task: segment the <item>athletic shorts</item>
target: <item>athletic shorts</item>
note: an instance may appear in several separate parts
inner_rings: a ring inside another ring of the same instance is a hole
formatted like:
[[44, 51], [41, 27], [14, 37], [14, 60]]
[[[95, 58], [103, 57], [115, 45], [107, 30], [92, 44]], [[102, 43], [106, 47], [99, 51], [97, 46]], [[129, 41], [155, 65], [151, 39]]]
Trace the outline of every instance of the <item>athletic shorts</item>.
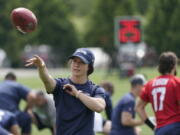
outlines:
[[27, 112], [23, 112], [19, 111], [15, 113], [17, 121], [18, 121], [18, 125], [20, 126], [21, 130], [22, 133], [26, 134], [31, 133], [31, 125], [32, 121], [31, 123], [31, 118], [29, 114]]
[[7, 130], [0, 126], [0, 135], [10, 135], [10, 131], [9, 133]]
[[6, 112], [5, 115], [7, 116], [3, 116], [5, 117], [1, 120], [3, 121], [0, 121], [0, 126], [5, 129], [7, 129], [9, 131], [11, 127], [18, 124], [16, 118], [16, 116], [14, 114], [10, 112]]
[[180, 122], [175, 123], [171, 124], [170, 124], [160, 128], [156, 129], [155, 134], [156, 135], [180, 135]]
[[53, 133], [53, 127], [48, 127], [48, 126], [43, 124], [41, 121], [41, 120], [37, 114], [33, 112], [34, 115], [36, 119], [37, 123], [37, 125], [36, 125], [39, 130], [41, 130], [47, 128], [49, 128]]

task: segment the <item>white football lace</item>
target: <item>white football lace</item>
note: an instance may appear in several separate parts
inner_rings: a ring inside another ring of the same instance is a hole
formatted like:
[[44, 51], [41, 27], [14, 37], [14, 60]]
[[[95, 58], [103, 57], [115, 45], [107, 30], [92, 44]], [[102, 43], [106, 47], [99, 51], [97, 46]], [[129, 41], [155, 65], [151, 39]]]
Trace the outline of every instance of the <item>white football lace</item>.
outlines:
[[22, 30], [20, 26], [16, 26], [17, 29], [24, 34], [26, 34], [26, 32]]

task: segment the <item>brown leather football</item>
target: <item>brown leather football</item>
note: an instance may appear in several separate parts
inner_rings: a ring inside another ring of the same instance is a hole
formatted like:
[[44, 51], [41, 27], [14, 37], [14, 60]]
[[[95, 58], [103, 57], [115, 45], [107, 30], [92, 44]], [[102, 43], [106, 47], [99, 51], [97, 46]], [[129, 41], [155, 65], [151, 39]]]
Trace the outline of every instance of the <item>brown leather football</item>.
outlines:
[[17, 29], [23, 33], [26, 33], [31, 32], [35, 30], [37, 26], [37, 19], [34, 13], [28, 9], [26, 8], [20, 7], [18, 8], [17, 8], [13, 10], [12, 9], [11, 15], [11, 19], [13, 24]]

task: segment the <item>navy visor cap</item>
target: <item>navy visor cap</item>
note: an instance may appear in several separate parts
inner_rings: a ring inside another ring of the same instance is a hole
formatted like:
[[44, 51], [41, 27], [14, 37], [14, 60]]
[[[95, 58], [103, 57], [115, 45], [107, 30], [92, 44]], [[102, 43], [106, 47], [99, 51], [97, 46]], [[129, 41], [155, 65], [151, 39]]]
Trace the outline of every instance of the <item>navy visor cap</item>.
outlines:
[[79, 58], [86, 64], [92, 64], [93, 66], [95, 58], [93, 52], [92, 54], [92, 50], [91, 52], [88, 48], [80, 48], [76, 50], [72, 55], [72, 56], [69, 57], [69, 59], [73, 59], [74, 57], [78, 57]]

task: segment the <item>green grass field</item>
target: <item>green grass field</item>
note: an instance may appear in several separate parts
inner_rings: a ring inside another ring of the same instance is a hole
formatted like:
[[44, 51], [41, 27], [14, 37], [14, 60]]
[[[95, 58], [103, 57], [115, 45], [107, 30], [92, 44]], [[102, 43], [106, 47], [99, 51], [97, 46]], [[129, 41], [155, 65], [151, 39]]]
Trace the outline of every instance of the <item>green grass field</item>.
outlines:
[[[113, 104], [115, 105], [118, 100], [126, 93], [129, 91], [130, 87], [129, 83], [129, 79], [127, 77], [126, 79], [122, 78], [119, 77], [119, 73], [117, 71], [113, 71], [109, 74], [108, 74], [103, 70], [96, 70], [94, 74], [90, 76], [90, 79], [97, 84], [104, 80], [110, 81], [114, 84], [115, 88], [115, 92], [113, 96]], [[33, 89], [44, 89], [43, 85], [39, 78], [38, 77], [38, 73], [33, 75], [34, 74], [26, 76], [26, 71], [25, 73], [21, 73], [19, 70], [17, 74], [19, 76], [18, 81], [19, 82]], [[146, 75], [148, 80], [158, 75], [158, 71], [157, 73], [156, 68], [141, 68], [136, 71], [136, 73], [141, 73]], [[50, 74], [51, 73], [53, 77], [68, 77], [69, 75], [68, 71], [63, 71], [59, 70], [53, 71], [55, 70], [50, 70]], [[32, 135], [50, 135], [50, 132], [47, 130], [43, 130], [40, 132], [37, 130], [35, 126], [33, 126], [33, 128]], [[142, 135], [153, 135], [153, 132], [146, 126], [141, 126], [142, 131]], [[149, 105], [148, 108], [148, 114], [152, 116], [153, 114]], [[24, 105], [24, 104], [22, 101], [21, 106], [22, 109]], [[29, 71], [33, 73], [37, 71], [33, 71], [29, 70]], [[16, 73], [16, 69], [14, 72]], [[100, 135], [99, 133], [98, 135]]]

